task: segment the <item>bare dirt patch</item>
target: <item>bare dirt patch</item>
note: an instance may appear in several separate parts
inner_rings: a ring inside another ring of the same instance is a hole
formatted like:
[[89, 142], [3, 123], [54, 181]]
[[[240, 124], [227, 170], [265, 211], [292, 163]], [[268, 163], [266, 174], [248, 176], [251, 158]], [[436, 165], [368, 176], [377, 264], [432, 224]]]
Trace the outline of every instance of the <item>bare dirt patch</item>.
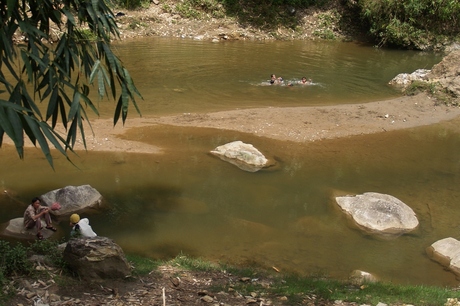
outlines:
[[[268, 289], [274, 285], [274, 279], [269, 276], [254, 275], [242, 276], [237, 276], [223, 270], [207, 271], [189, 271], [177, 266], [169, 265], [164, 265], [153, 271], [148, 276], [132, 278], [125, 280], [106, 280], [102, 282], [82, 282], [67, 276], [58, 276], [50, 268], [48, 272], [51, 277], [29, 278], [20, 277], [14, 280], [17, 284], [17, 295], [8, 301], [8, 305], [35, 305], [68, 306], [82, 305], [87, 306], [112, 305], [117, 306], [158, 305], [219, 305], [223, 306], [248, 305], [266, 306], [271, 305], [321, 305], [354, 306], [359, 304], [348, 302], [338, 301], [334, 302], [321, 299], [314, 294], [308, 293], [297, 297], [295, 302], [286, 297], [270, 293]], [[253, 288], [250, 292], [243, 288], [246, 286]], [[46, 270], [42, 265], [42, 270]]]
[[[460, 116], [460, 108], [437, 103], [425, 94], [420, 94], [416, 96], [407, 96], [389, 100], [364, 103], [332, 106], [306, 107], [240, 109], [210, 113], [190, 113], [160, 117], [140, 117], [129, 118], [124, 126], [120, 125], [113, 127], [111, 119], [95, 119], [91, 123], [96, 134], [87, 136], [87, 151], [120, 151], [138, 153], [162, 153], [162, 148], [131, 140], [124, 135], [132, 128], [141, 128], [159, 124], [189, 127], [203, 127], [238, 131], [279, 140], [286, 140], [296, 142], [307, 142], [366, 134], [370, 134], [433, 124], [453, 119]], [[81, 141], [77, 144], [76, 149], [84, 149]]]

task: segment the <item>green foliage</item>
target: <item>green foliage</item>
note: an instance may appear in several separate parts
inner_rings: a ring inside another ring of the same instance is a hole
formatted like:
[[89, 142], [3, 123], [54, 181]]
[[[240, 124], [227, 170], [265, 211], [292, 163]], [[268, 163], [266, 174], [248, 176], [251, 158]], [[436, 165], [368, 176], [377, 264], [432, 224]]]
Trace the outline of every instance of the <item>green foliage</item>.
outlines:
[[359, 0], [358, 2], [362, 18], [368, 23], [370, 33], [379, 41], [379, 45], [393, 45], [414, 48], [423, 48], [425, 44], [430, 41], [435, 41], [437, 36], [442, 35], [452, 36], [459, 32], [460, 28], [460, 2], [456, 0]]
[[27, 249], [23, 246], [19, 244], [13, 246], [8, 242], [0, 239], [0, 305], [3, 300], [7, 299], [12, 296], [15, 292], [14, 288], [9, 284], [8, 277], [14, 274], [20, 273], [29, 274], [32, 270], [32, 265], [27, 259]]
[[158, 267], [160, 263], [151, 259], [135, 255], [131, 255], [127, 254], [126, 256], [128, 260], [133, 268], [133, 274], [143, 276], [143, 275], [147, 275], [153, 271]]
[[235, 17], [239, 22], [249, 24], [267, 30], [275, 29], [281, 25], [294, 29], [298, 26], [299, 22], [297, 17], [289, 13], [288, 9], [292, 7], [296, 9], [308, 7], [313, 5], [320, 6], [327, 4], [331, 0], [265, 0], [261, 1], [251, 0], [244, 1], [236, 0], [184, 0], [182, 1], [175, 1], [175, 5], [168, 3], [163, 3], [162, 7], [166, 12], [178, 14], [185, 18], [197, 19], [216, 18], [222, 18], [226, 16]]
[[460, 298], [460, 293], [446, 288], [423, 286], [408, 286], [377, 282], [375, 283], [366, 283], [360, 286], [356, 286], [349, 283], [330, 279], [323, 277], [305, 277], [290, 275], [272, 277], [273, 283], [268, 290], [251, 282], [237, 284], [234, 289], [244, 295], [254, 291], [261, 291], [268, 292], [277, 296], [286, 296], [290, 304], [302, 304], [303, 301], [308, 300], [313, 296], [318, 300], [326, 300], [330, 301], [339, 300], [361, 304], [377, 305], [380, 301], [393, 305], [411, 304], [423, 306], [434, 305], [444, 305], [448, 298]]
[[20, 244], [16, 244], [13, 246], [7, 241], [0, 240], [0, 254], [2, 254], [0, 261], [0, 273], [4, 276], [8, 276], [14, 273], [30, 273], [32, 268], [31, 264], [28, 260], [28, 253], [27, 248]]
[[413, 81], [404, 91], [406, 95], [408, 95], [412, 96], [417, 94], [421, 92], [426, 92], [430, 94], [434, 94], [436, 91], [436, 86], [434, 83], [430, 83], [421, 81]]
[[131, 9], [144, 8], [148, 8], [150, 1], [148, 0], [122, 0], [118, 1], [115, 1], [117, 5], [118, 6], [122, 8]]
[[218, 0], [188, 0], [182, 1], [177, 3], [175, 7], [176, 12], [180, 14], [182, 17], [194, 19], [203, 19], [209, 17], [215, 17], [217, 18], [225, 16], [222, 5], [220, 4]]
[[413, 81], [408, 87], [404, 89], [404, 94], [411, 96], [415, 95], [422, 92], [426, 93], [435, 99], [437, 103], [441, 103], [447, 105], [459, 106], [456, 97], [453, 93], [449, 91], [438, 83], [437, 82], [433, 82]]
[[203, 260], [204, 259], [198, 259], [187, 256], [183, 254], [180, 254], [170, 261], [167, 263], [173, 266], [177, 266], [187, 270], [203, 271], [207, 271], [216, 270], [219, 266], [211, 262]]
[[[86, 149], [85, 134], [82, 121], [89, 122], [87, 108], [98, 115], [97, 108], [89, 97], [91, 86], [95, 86], [100, 97], [109, 96], [117, 100], [114, 116], [114, 125], [121, 117], [124, 124], [130, 103], [139, 111], [134, 96], [140, 96], [129, 73], [110, 47], [110, 40], [119, 35], [112, 12], [103, 0], [97, 1], [73, 0], [61, 2], [57, 6], [54, 0], [22, 0], [16, 1], [0, 0], [0, 57], [1, 61], [0, 82], [0, 91], [8, 97], [0, 99], [0, 147], [5, 134], [13, 140], [20, 158], [24, 158], [24, 133], [34, 145], [39, 144], [50, 165], [54, 166], [49, 144], [53, 145], [58, 151], [68, 158], [67, 151], [72, 150], [80, 134]], [[52, 40], [53, 27], [63, 30], [57, 44], [52, 46], [46, 42]], [[20, 32], [27, 38], [23, 43], [16, 45], [12, 42], [16, 32]], [[58, 122], [62, 124], [67, 134], [63, 136], [56, 132]], [[40, 102], [46, 104], [46, 113], [42, 114], [39, 106]], [[92, 35], [89, 40], [88, 30]]]
[[30, 246], [29, 253], [35, 254], [44, 255], [54, 267], [57, 267], [63, 269], [67, 269], [67, 265], [63, 258], [62, 254], [62, 250], [58, 249], [59, 242], [57, 241], [51, 240], [47, 239], [49, 240], [35, 241]]
[[334, 40], [336, 37], [334, 33], [333, 28], [339, 21], [340, 17], [337, 11], [333, 11], [330, 13], [323, 13], [318, 15], [318, 19], [320, 23], [318, 28], [313, 34], [318, 37], [329, 40]]

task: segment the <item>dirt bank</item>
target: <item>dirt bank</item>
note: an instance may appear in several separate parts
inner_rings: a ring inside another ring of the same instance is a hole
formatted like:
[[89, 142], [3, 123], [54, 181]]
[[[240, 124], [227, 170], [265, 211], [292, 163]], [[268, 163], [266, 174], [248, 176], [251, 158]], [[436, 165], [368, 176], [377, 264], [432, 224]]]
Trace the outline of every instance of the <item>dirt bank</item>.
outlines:
[[342, 1], [331, 1], [327, 6], [319, 7], [314, 6], [304, 9], [296, 8], [293, 13], [288, 13], [285, 8], [279, 7], [278, 16], [289, 14], [289, 18], [296, 20], [295, 24], [285, 25], [281, 24], [273, 28], [266, 25], [257, 25], [237, 16], [229, 16], [221, 9], [219, 18], [202, 12], [200, 18], [183, 18], [184, 12], [179, 12], [176, 7], [177, 1], [169, 0], [153, 1], [148, 7], [132, 11], [124, 10], [115, 10], [117, 24], [120, 29], [120, 38], [124, 40], [150, 36], [187, 38], [201, 40], [212, 40], [216, 41], [223, 40], [290, 40], [294, 39], [299, 40], [332, 39], [349, 40], [364, 39], [364, 35], [357, 29], [350, 12]]
[[[129, 129], [161, 124], [191, 127], [205, 127], [237, 131], [280, 140], [287, 140], [297, 142], [308, 142], [364, 134], [369, 134], [433, 124], [439, 122], [453, 119], [460, 116], [460, 108], [438, 104], [425, 94], [420, 94], [416, 96], [406, 96], [389, 100], [357, 104], [317, 107], [305, 107], [241, 109], [211, 113], [191, 113], [162, 117], [130, 117], [127, 121], [125, 126], [119, 125], [113, 128], [111, 119], [93, 119], [92, 124], [95, 134], [87, 136], [87, 147], [89, 151], [117, 151], [147, 153], [161, 153], [161, 148], [130, 140], [123, 136]], [[75, 149], [83, 149], [80, 141]]]

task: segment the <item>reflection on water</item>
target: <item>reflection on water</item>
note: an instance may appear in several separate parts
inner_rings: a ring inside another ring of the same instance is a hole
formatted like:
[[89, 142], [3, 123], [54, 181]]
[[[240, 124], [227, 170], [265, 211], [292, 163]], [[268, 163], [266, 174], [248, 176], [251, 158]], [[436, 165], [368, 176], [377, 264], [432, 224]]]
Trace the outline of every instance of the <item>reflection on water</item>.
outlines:
[[[439, 239], [452, 236], [458, 239], [460, 213], [458, 209], [460, 166], [458, 151], [460, 144], [460, 134], [442, 126], [302, 144], [276, 141], [236, 132], [174, 127], [151, 127], [142, 129], [142, 137], [165, 148], [166, 153], [162, 155], [115, 153], [83, 153], [77, 163], [80, 169], [73, 168], [59, 158], [56, 173], [49, 170], [44, 160], [33, 152], [27, 152], [27, 159], [19, 164], [8, 150], [1, 150], [2, 186], [15, 189], [24, 202], [36, 194], [66, 185], [90, 184], [103, 194], [111, 208], [103, 214], [90, 216], [93, 227], [98, 234], [112, 238], [123, 247], [125, 251], [160, 258], [167, 258], [182, 252], [196, 256], [238, 264], [254, 264], [307, 274], [322, 273], [344, 279], [353, 269], [361, 269], [375, 274], [382, 279], [398, 283], [449, 285], [457, 284], [454, 276], [426, 257], [425, 248]], [[367, 236], [352, 227], [331, 198], [333, 190], [344, 190], [353, 193], [372, 191], [394, 195], [413, 208], [421, 222], [418, 232], [387, 241]], [[208, 154], [216, 145], [239, 139], [253, 144], [267, 155], [275, 157], [279, 163], [279, 170], [254, 173], [245, 172]], [[12, 203], [5, 207], [3, 221], [21, 214], [24, 208]], [[141, 130], [132, 130], [128, 136], [135, 139]], [[64, 221], [60, 228], [69, 231]]]
[[[381, 279], [398, 283], [456, 285], [455, 276], [427, 258], [424, 249], [437, 240], [447, 237], [458, 238], [460, 214], [458, 209], [460, 166], [458, 155], [460, 122], [437, 126], [304, 144], [277, 141], [237, 132], [160, 126], [130, 130], [128, 137], [150, 142], [166, 149], [163, 155], [145, 154], [80, 152], [74, 168], [62, 157], [56, 156], [56, 172], [52, 170], [37, 149], [27, 149], [25, 161], [19, 161], [13, 149], [7, 146], [0, 150], [0, 186], [15, 193], [24, 206], [3, 196], [1, 222], [20, 216], [32, 197], [63, 186], [90, 184], [102, 193], [110, 208], [102, 214], [89, 216], [93, 228], [99, 235], [111, 237], [128, 252], [159, 258], [173, 257], [180, 252], [235, 264], [253, 264], [306, 274], [321, 273], [344, 279], [355, 268], [376, 274]], [[372, 49], [349, 44], [302, 42], [264, 43], [233, 42], [222, 44], [176, 40], [150, 40], [116, 46], [132, 73], [145, 99], [141, 104], [144, 114], [192, 112], [255, 106], [311, 105], [329, 103], [344, 103], [388, 97], [396, 93], [384, 85], [396, 74], [403, 71], [410, 72], [436, 59], [434, 55]], [[387, 241], [367, 236], [352, 227], [331, 198], [334, 189], [357, 193], [371, 191], [391, 194], [411, 206], [419, 217], [420, 227], [417, 232]], [[217, 146], [233, 140], [247, 141], [280, 164], [276, 170], [253, 173], [245, 172], [207, 153]], [[325, 86], [292, 89], [260, 86], [272, 72], [291, 80], [306, 75]], [[69, 233], [67, 222], [61, 222], [60, 233]], [[108, 105], [100, 103], [105, 117], [110, 114]]]

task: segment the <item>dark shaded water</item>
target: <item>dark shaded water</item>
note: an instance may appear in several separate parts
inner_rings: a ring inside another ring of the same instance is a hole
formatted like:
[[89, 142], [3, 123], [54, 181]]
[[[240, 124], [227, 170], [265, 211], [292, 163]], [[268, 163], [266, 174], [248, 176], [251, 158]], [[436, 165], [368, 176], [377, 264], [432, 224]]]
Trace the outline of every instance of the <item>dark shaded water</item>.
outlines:
[[[306, 274], [321, 273], [345, 279], [352, 270], [361, 269], [375, 274], [383, 280], [399, 283], [441, 285], [457, 285], [454, 276], [426, 257], [425, 248], [437, 240], [451, 236], [458, 239], [460, 212], [458, 208], [460, 169], [458, 154], [460, 139], [458, 122], [395, 132], [302, 144], [271, 140], [242, 133], [207, 129], [170, 127], [153, 127], [130, 130], [129, 137], [164, 147], [164, 155], [121, 153], [82, 153], [74, 160], [78, 168], [72, 166], [62, 157], [56, 157], [56, 172], [52, 171], [36, 148], [27, 150], [25, 161], [19, 161], [10, 147], [0, 149], [0, 187], [15, 191], [24, 205], [2, 198], [2, 221], [20, 216], [31, 197], [68, 185], [90, 184], [101, 192], [111, 208], [102, 214], [89, 216], [94, 230], [100, 235], [111, 237], [128, 252], [159, 258], [173, 257], [182, 252], [195, 256], [232, 263], [257, 265]], [[192, 41], [152, 40], [117, 47], [125, 60], [145, 97], [142, 107], [147, 114], [193, 112], [253, 106], [312, 105], [323, 103], [345, 103], [392, 96], [396, 93], [384, 84], [406, 65], [414, 65], [408, 72], [436, 60], [435, 56], [406, 52], [376, 50], [348, 44], [282, 43], [248, 43], [212, 44]], [[371, 191], [392, 194], [412, 207], [419, 217], [420, 227], [417, 232], [391, 240], [382, 240], [367, 236], [352, 227], [333, 201], [332, 195], [336, 189], [355, 193]], [[253, 144], [265, 154], [280, 162], [277, 171], [245, 172], [208, 154], [216, 146], [238, 139]], [[261, 85], [274, 70], [286, 78], [296, 78], [306, 74], [325, 86], [296, 90]], [[60, 233], [68, 233], [67, 221], [60, 224]], [[104, 112], [110, 108], [101, 103]], [[224, 60], [218, 64], [219, 53]], [[141, 65], [146, 69], [134, 69]]]

